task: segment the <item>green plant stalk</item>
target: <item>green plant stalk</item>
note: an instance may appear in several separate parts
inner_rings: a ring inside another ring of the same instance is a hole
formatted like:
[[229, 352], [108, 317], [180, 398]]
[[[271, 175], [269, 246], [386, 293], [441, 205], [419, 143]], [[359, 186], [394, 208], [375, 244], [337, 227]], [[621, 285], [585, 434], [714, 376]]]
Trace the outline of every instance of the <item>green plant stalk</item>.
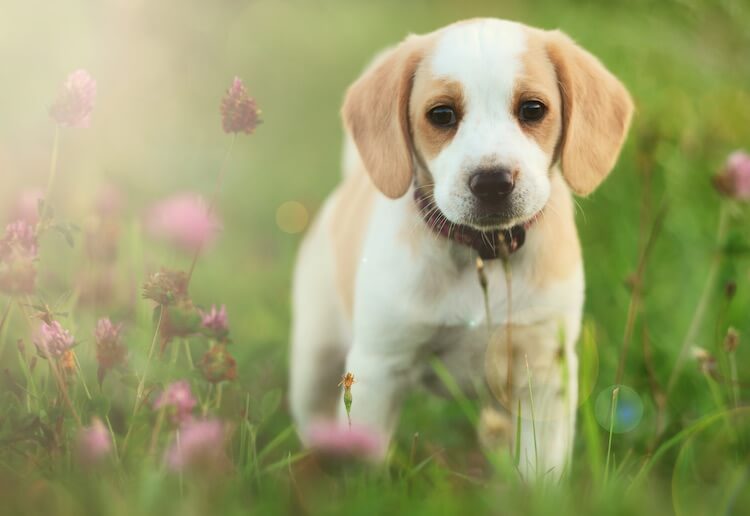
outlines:
[[521, 401], [522, 400], [518, 399], [517, 404], [517, 410], [516, 423], [514, 445], [513, 456], [514, 460], [514, 464], [517, 468], [520, 464], [521, 446], [522, 422], [522, 408]]
[[120, 453], [119, 455], [117, 440], [108, 414], [104, 416], [108, 429], [113, 446], [114, 457], [117, 464], [120, 464]]
[[4, 353], [7, 342], [7, 334], [8, 322], [10, 314], [11, 307], [13, 303], [13, 298], [9, 298], [8, 302], [1, 318], [0, 319], [0, 361]]
[[222, 400], [223, 385], [222, 382], [219, 382], [216, 387], [215, 405], [215, 409], [218, 411], [221, 408]]
[[159, 316], [147, 359], [143, 374], [136, 390], [136, 397], [130, 423], [123, 442], [122, 449], [122, 453], [124, 456], [133, 427], [135, 423], [135, 418], [141, 403], [141, 399], [149, 367], [156, 347], [156, 343], [159, 335], [164, 307], [160, 307]]
[[608, 443], [604, 475], [605, 475], [604, 482], [606, 485], [609, 479], [610, 463], [614, 430], [614, 426], [617, 403], [619, 392], [619, 387], [614, 387], [612, 394], [612, 406], [610, 415], [610, 419]]
[[736, 352], [732, 351], [727, 354], [730, 368], [730, 379], [732, 387], [733, 403], [735, 408], [738, 408], [740, 404], [740, 386], [738, 374], [738, 370], [736, 360]]
[[184, 339], [184, 343], [185, 353], [191, 370], [195, 370], [195, 367], [190, 346], [188, 339]]
[[535, 418], [535, 410], [532, 386], [532, 380], [530, 368], [528, 362], [528, 356], [524, 356], [527, 374], [527, 379], [529, 392], [531, 416], [532, 428], [532, 432], [534, 448], [535, 473], [538, 477], [539, 473], [538, 451]]
[[164, 307], [160, 307], [159, 315], [147, 358], [147, 360], [144, 371], [136, 391], [136, 399], [133, 412], [133, 416], [136, 414], [144, 388], [150, 364], [152, 360], [159, 334], [163, 315]]
[[57, 173], [57, 169], [59, 149], [60, 131], [60, 126], [56, 123], [55, 128], [49, 170], [47, 183], [44, 196], [44, 203], [43, 212], [40, 220], [43, 222], [49, 212], [50, 198], [54, 185]]
[[[650, 460], [646, 461], [638, 472], [634, 477], [628, 488], [627, 492], [631, 492], [637, 488], [654, 466], [658, 460], [672, 448], [695, 433], [700, 431], [710, 426], [720, 419], [727, 417], [726, 411], [721, 410], [712, 414], [705, 416], [686, 428], [682, 430], [670, 439], [664, 442], [651, 457]], [[750, 407], [742, 407], [733, 411], [738, 414], [741, 413], [750, 413]]]
[[351, 388], [345, 387], [344, 391], [343, 398], [345, 409], [347, 416], [349, 428], [351, 429], [351, 418], [350, 414], [353, 400], [352, 395]]
[[[706, 314], [709, 302], [717, 280], [722, 258], [722, 253], [720, 248], [713, 257], [699, 301], [694, 312], [686, 335], [680, 347], [677, 359], [669, 378], [666, 391], [667, 399], [672, 392], [683, 367], [689, 347], [694, 343]], [[721, 203], [716, 240], [716, 246], [722, 246], [726, 240], [729, 224], [729, 210], [726, 204]]]
[[725, 414], [725, 422], [727, 430], [733, 441], [737, 443], [737, 435], [731, 421], [726, 404], [722, 396], [722, 392], [717, 383], [709, 374], [704, 373], [704, 375], [716, 407]]
[[448, 390], [451, 395], [458, 403], [462, 411], [470, 423], [476, 427], [479, 420], [477, 412], [474, 406], [461, 390], [455, 379], [450, 373], [441, 360], [437, 357], [433, 357], [430, 362], [431, 366], [443, 384]]
[[166, 407], [167, 406], [163, 405], [158, 413], [156, 422], [152, 431], [148, 453], [148, 455], [152, 457], [155, 455], [159, 437], [163, 424], [165, 416]]
[[76, 371], [79, 378], [84, 389], [84, 391], [89, 401], [91, 401], [92, 397], [85, 380], [80, 363], [76, 353], [73, 351], [73, 355], [76, 367]]

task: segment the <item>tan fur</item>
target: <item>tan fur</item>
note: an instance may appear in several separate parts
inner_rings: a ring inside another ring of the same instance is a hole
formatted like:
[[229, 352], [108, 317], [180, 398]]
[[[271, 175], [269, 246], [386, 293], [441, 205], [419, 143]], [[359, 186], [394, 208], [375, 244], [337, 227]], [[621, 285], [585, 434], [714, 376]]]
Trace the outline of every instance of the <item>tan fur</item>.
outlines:
[[433, 76], [425, 66], [421, 66], [416, 74], [410, 104], [410, 115], [413, 131], [414, 145], [423, 160], [432, 160], [451, 141], [457, 130], [458, 125], [449, 129], [436, 127], [428, 120], [427, 113], [434, 107], [444, 105], [454, 108], [459, 123], [464, 106], [463, 87], [459, 82]]
[[532, 283], [541, 286], [549, 285], [569, 277], [576, 272], [582, 259], [580, 246], [574, 218], [574, 208], [571, 196], [559, 172], [553, 172], [551, 179], [551, 191], [550, 198], [539, 220], [528, 231], [539, 232], [543, 235], [542, 242], [530, 258], [533, 262]]
[[633, 104], [629, 94], [620, 81], [613, 75], [592, 55], [578, 46], [566, 35], [558, 31], [547, 32], [547, 52], [556, 70], [563, 102], [563, 135], [560, 149], [562, 170], [566, 180], [574, 192], [580, 195], [587, 195], [597, 187], [614, 166], [629, 126], [633, 110]]
[[355, 282], [358, 266], [361, 260], [363, 242], [375, 198], [377, 192], [363, 169], [358, 169], [351, 172], [333, 195], [333, 207], [329, 221], [329, 230], [333, 246], [333, 252], [336, 268], [336, 286], [346, 314], [350, 319], [353, 312], [353, 306]]
[[355, 142], [367, 170], [374, 184], [388, 197], [398, 198], [408, 190], [413, 174], [413, 148], [410, 134], [409, 105], [414, 73], [433, 40], [431, 36], [411, 36], [396, 47], [388, 51], [375, 62], [348, 90], [342, 112], [344, 122]]
[[538, 122], [525, 123], [519, 122], [524, 132], [529, 136], [535, 139], [539, 145], [548, 155], [553, 156], [561, 134], [562, 103], [555, 69], [547, 54], [546, 43], [546, 33], [535, 29], [527, 29], [527, 49], [521, 57], [522, 68], [516, 80], [514, 96], [511, 106], [513, 110], [513, 116], [517, 116], [523, 101], [536, 100], [542, 102], [548, 109], [546, 116]]

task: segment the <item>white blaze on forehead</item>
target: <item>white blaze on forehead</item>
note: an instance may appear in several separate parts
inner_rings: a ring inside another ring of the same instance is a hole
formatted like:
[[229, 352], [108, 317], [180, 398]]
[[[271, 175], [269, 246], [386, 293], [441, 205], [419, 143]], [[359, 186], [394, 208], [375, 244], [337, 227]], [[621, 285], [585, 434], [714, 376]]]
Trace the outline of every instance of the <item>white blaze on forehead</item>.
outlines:
[[521, 25], [513, 22], [494, 19], [484, 19], [448, 27], [438, 39], [430, 64], [434, 74], [460, 81], [465, 89], [467, 102], [471, 103], [488, 96], [507, 100], [511, 97], [516, 76], [521, 68], [521, 56], [526, 48], [526, 35]]

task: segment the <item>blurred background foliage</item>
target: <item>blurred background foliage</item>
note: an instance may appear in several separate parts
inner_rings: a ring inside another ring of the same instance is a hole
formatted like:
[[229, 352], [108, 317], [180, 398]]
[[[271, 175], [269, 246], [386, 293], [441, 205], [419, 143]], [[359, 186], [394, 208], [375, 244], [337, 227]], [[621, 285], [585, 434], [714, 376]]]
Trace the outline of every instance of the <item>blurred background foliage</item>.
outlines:
[[[376, 52], [401, 40], [407, 34], [428, 32], [457, 20], [481, 16], [507, 18], [548, 29], [561, 28], [605, 63], [631, 90], [638, 107], [629, 139], [614, 173], [592, 197], [578, 200], [577, 219], [583, 245], [587, 279], [586, 317], [598, 350], [599, 368], [594, 394], [614, 383], [636, 268], [646, 239], [662, 209], [666, 215], [643, 274], [641, 313], [635, 324], [623, 381], [641, 395], [646, 411], [639, 427], [613, 439], [614, 456], [638, 462], [647, 455], [657, 422], [641, 343], [647, 338], [653, 350], [656, 380], [666, 384], [697, 303], [714, 253], [720, 199], [709, 183], [730, 150], [750, 146], [750, 4], [746, 0], [508, 1], [223, 0], [207, 2], [125, 0], [1, 1], [0, 60], [3, 64], [0, 128], [0, 219], [23, 189], [45, 186], [54, 127], [46, 112], [66, 74], [84, 67], [97, 79], [99, 91], [91, 129], [63, 132], [57, 186], [52, 201], [61, 216], [85, 228], [99, 189], [113, 184], [124, 193], [126, 217], [122, 239], [120, 286], [127, 303], [84, 310], [75, 322], [90, 327], [97, 316], [109, 314], [130, 322], [131, 348], [143, 351], [151, 334], [149, 306], [138, 298], [143, 273], [165, 266], [187, 268], [190, 259], [142, 238], [139, 221], [148, 204], [175, 191], [212, 192], [219, 164], [231, 138], [221, 132], [218, 102], [234, 75], [241, 77], [263, 111], [263, 123], [254, 135], [237, 139], [218, 209], [225, 223], [218, 244], [199, 262], [192, 288], [194, 298], [228, 305], [240, 375], [227, 394], [226, 411], [241, 405], [247, 392], [255, 404], [270, 390], [286, 388], [290, 273], [301, 234], [284, 232], [279, 224], [279, 206], [288, 201], [301, 202], [311, 217], [340, 178], [341, 133], [339, 111], [344, 91]], [[473, 488], [440, 491], [450, 474], [436, 469], [421, 486], [422, 500], [402, 484], [384, 493], [368, 484], [366, 474], [352, 479], [350, 498], [325, 507], [378, 513], [388, 507], [422, 513], [464, 512], [468, 507], [547, 514], [560, 508], [627, 513], [645, 504], [645, 510], [686, 510], [673, 500], [673, 465], [708, 460], [716, 471], [732, 452], [718, 443], [713, 451], [669, 452], [646, 497], [612, 500], [612, 506], [554, 493], [538, 498], [513, 497], [499, 487], [478, 494]], [[750, 336], [750, 270], [747, 210], [736, 216], [729, 239], [736, 244], [720, 270], [720, 283], [737, 282], [737, 295], [730, 305], [723, 301], [721, 287], [714, 289], [697, 344], [714, 351], [728, 324]], [[397, 444], [406, 451], [417, 431], [426, 449], [473, 449], [473, 432], [454, 403], [414, 395], [407, 405]], [[666, 436], [716, 408], [697, 365], [690, 360], [669, 403]], [[52, 298], [72, 289], [82, 272], [81, 245], [72, 250], [50, 235], [41, 260], [55, 265], [42, 271], [41, 288]], [[285, 507], [286, 491], [270, 479], [256, 492], [237, 483], [237, 495], [225, 511], [239, 510], [246, 502], [258, 510]], [[142, 511], [174, 506], [146, 488], [152, 478], [145, 474], [134, 487]], [[584, 470], [590, 446], [606, 446], [606, 433], [601, 429], [598, 442], [582, 430], [577, 441], [577, 470]], [[259, 440], [270, 441], [290, 424], [284, 409], [269, 422]], [[59, 493], [52, 497], [74, 511], [80, 502]], [[750, 351], [745, 341], [738, 351], [738, 363], [747, 365]], [[291, 437], [282, 451], [299, 449]], [[84, 362], [93, 360], [91, 350], [81, 352]]]

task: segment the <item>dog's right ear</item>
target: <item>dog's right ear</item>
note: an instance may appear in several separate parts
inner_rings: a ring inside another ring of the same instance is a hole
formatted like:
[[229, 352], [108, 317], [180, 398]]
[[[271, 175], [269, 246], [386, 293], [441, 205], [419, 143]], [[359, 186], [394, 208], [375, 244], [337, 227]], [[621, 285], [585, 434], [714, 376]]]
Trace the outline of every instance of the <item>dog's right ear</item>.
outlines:
[[363, 162], [375, 185], [382, 193], [391, 198], [401, 197], [408, 189], [414, 173], [413, 148], [409, 118], [409, 103], [415, 71], [424, 55], [424, 36], [410, 36], [405, 41], [381, 55], [347, 91], [342, 111], [343, 121], [353, 138]]

